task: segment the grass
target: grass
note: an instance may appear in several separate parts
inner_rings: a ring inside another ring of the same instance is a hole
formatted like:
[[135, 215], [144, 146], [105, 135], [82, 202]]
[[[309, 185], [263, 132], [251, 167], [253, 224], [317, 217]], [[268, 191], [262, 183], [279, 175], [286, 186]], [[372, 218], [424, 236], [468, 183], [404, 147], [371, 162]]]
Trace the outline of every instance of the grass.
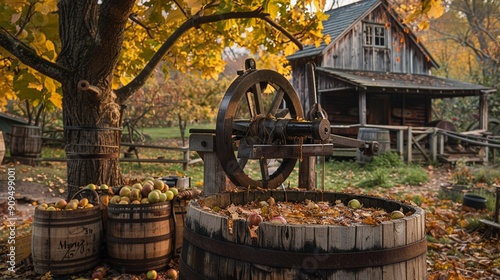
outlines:
[[[179, 127], [175, 126], [176, 127], [158, 128], [145, 128], [141, 129], [142, 133], [149, 135], [152, 139], [154, 141], [162, 139], [180, 139], [181, 137], [181, 133]], [[193, 128], [200, 129], [215, 129], [215, 124], [192, 124], [194, 125], [189, 125], [186, 129], [186, 133], [185, 137], [189, 137], [189, 130]]]
[[[354, 161], [326, 161], [324, 168], [321, 162], [316, 165], [317, 179], [317, 188], [326, 190], [339, 191], [351, 187], [358, 187], [366, 189], [380, 187], [385, 188], [389, 188], [397, 184], [402, 184], [415, 185], [426, 182], [428, 179], [426, 171], [421, 167], [417, 165], [407, 165], [402, 162], [396, 154], [388, 153], [381, 156], [374, 157], [373, 161], [362, 167]], [[190, 164], [187, 171], [182, 169], [182, 164], [160, 163], [143, 163], [139, 166], [138, 162], [121, 162], [120, 164], [123, 175], [127, 178], [134, 178], [141, 179], [149, 176], [158, 177], [169, 176], [173, 175], [180, 176], [187, 176], [191, 178], [192, 186], [203, 187], [203, 163]], [[176, 151], [169, 151], [157, 149], [144, 149], [139, 149], [139, 154], [140, 158], [158, 158], [159, 156], [171, 159], [182, 159], [182, 152]], [[52, 147], [44, 147], [42, 154], [43, 157], [59, 158], [64, 157], [64, 153], [63, 149]], [[299, 168], [297, 163], [296, 167], [284, 183], [285, 186], [298, 187], [298, 172]], [[259, 178], [260, 169], [257, 167], [253, 168], [245, 168], [245, 172], [252, 178]], [[177, 145], [179, 140], [162, 144], [168, 146]], [[196, 152], [190, 152], [190, 158], [194, 159], [199, 157]], [[164, 143], [165, 139], [157, 138], [156, 142], [160, 142]], [[122, 155], [126, 151], [126, 147], [122, 147]], [[155, 133], [155, 137], [159, 137], [159, 133]], [[159, 130], [149, 130], [158, 132]]]

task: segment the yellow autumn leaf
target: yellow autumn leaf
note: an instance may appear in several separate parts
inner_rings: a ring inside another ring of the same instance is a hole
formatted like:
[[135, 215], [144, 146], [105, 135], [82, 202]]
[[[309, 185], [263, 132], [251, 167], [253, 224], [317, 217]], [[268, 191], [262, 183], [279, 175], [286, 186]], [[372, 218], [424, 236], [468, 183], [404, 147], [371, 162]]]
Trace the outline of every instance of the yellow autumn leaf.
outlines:
[[421, 30], [425, 30], [429, 28], [429, 22], [425, 20], [421, 21], [418, 24], [418, 28]]
[[57, 10], [57, 1], [55, 0], [44, 0], [42, 5], [42, 3], [40, 3], [35, 5], [35, 11], [39, 12], [44, 15], [48, 15], [48, 14]]
[[127, 85], [131, 80], [131, 78], [124, 75], [121, 75], [119, 79], [120, 83], [123, 85]]
[[440, 1], [432, 1], [432, 5], [427, 14], [429, 18], [437, 18], [444, 14], [444, 8], [441, 3]]
[[43, 86], [39, 83], [38, 82], [34, 82], [32, 83], [28, 83], [28, 88], [31, 88], [41, 91], [43, 90]]
[[38, 31], [32, 31], [34, 38], [33, 44], [44, 45], [45, 45], [46, 38], [45, 34]]
[[45, 78], [44, 81], [44, 85], [48, 92], [52, 94], [52, 93], [56, 93], [57, 88], [53, 80], [49, 78]]
[[49, 99], [56, 107], [61, 109], [62, 107], [62, 95], [56, 92], [53, 92], [50, 97]]
[[24, 6], [24, 5], [28, 4], [26, 2], [17, 0], [3, 0], [3, 3], [8, 6], [12, 8], [17, 11], [21, 11]]

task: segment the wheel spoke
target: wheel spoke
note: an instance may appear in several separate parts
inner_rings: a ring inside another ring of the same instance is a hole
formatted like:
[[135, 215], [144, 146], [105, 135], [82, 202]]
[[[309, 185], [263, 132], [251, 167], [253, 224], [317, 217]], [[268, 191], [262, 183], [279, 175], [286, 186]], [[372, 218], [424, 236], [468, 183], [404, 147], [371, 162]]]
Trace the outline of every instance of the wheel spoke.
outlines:
[[248, 163], [248, 158], [239, 158], [238, 163], [241, 169], [244, 169], [245, 168], [247, 163]]
[[282, 103], [284, 98], [285, 92], [284, 93], [283, 89], [279, 88], [277, 91], [277, 93], [274, 98], [270, 107], [267, 113], [267, 115], [271, 115], [275, 116], [277, 113], [279, 107]]
[[259, 114], [263, 114], [264, 110], [264, 108], [262, 96], [262, 90], [261, 85], [260, 83], [256, 83], [252, 88], [253, 95], [256, 108], [256, 113]]
[[257, 109], [255, 105], [254, 94], [255, 93], [248, 91], [250, 92], [246, 92], [246, 99], [251, 119], [255, 118], [256, 115], [258, 115]]
[[269, 168], [268, 164], [267, 159], [260, 159], [259, 162], [262, 176], [262, 180], [265, 181], [269, 180], [270, 179], [269, 172]]

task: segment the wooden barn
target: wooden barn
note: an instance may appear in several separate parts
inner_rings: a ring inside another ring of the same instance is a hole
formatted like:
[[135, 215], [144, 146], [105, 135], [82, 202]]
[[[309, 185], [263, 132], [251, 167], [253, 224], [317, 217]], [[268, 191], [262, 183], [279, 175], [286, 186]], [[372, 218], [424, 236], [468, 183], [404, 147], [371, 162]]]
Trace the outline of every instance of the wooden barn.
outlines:
[[[487, 95], [496, 91], [490, 88], [431, 75], [431, 69], [438, 67], [437, 62], [407, 26], [402, 23], [384, 0], [363, 0], [358, 2], [328, 11], [329, 18], [323, 23], [324, 27], [323, 33], [329, 35], [331, 40], [328, 45], [324, 43], [319, 47], [309, 46], [287, 57], [292, 66], [292, 83], [304, 102], [305, 113], [317, 99], [327, 114], [332, 126], [333, 133], [351, 137], [358, 137], [360, 127], [375, 127], [390, 131], [392, 148], [411, 161], [413, 153], [412, 146], [416, 146], [419, 152], [429, 161], [447, 155], [443, 142], [438, 136], [440, 130], [451, 133], [455, 131], [453, 124], [445, 120], [434, 120], [432, 113], [432, 99], [471, 96], [479, 97], [479, 133], [487, 131], [488, 117]], [[311, 93], [307, 83], [310, 78], [316, 79], [316, 93]], [[314, 77], [308, 77], [306, 66], [309, 62], [315, 65]], [[430, 139], [427, 135], [435, 137]]]

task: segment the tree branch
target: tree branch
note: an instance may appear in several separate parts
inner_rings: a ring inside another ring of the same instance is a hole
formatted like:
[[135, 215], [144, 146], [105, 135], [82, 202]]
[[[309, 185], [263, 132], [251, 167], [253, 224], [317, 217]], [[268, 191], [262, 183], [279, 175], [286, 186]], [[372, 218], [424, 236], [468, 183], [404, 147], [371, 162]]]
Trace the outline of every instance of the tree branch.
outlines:
[[195, 16], [188, 19], [168, 38], [158, 50], [140, 73], [129, 83], [129, 84], [115, 91], [120, 103], [125, 101], [129, 97], [138, 89], [145, 84], [146, 81], [164, 56], [177, 40], [179, 38], [186, 32], [192, 28], [198, 27], [202, 24], [211, 23], [230, 19], [253, 18], [259, 18], [267, 22], [282, 32], [302, 49], [302, 44], [288, 32], [278, 24], [271, 19], [267, 13], [264, 13], [262, 8], [260, 8], [255, 10], [246, 12], [233, 12], [203, 16]]
[[149, 27], [148, 27], [138, 19], [136, 13], [135, 15], [134, 13], [130, 15], [129, 18], [131, 20], [140, 26], [144, 28], [150, 38], [152, 39], [154, 38]]
[[57, 64], [50, 61], [44, 59], [38, 55], [35, 51], [12, 35], [6, 30], [2, 27], [0, 30], [0, 46], [9, 52], [26, 65], [40, 72], [40, 73], [60, 82], [62, 82], [66, 76], [70, 75], [71, 71], [62, 67]]

